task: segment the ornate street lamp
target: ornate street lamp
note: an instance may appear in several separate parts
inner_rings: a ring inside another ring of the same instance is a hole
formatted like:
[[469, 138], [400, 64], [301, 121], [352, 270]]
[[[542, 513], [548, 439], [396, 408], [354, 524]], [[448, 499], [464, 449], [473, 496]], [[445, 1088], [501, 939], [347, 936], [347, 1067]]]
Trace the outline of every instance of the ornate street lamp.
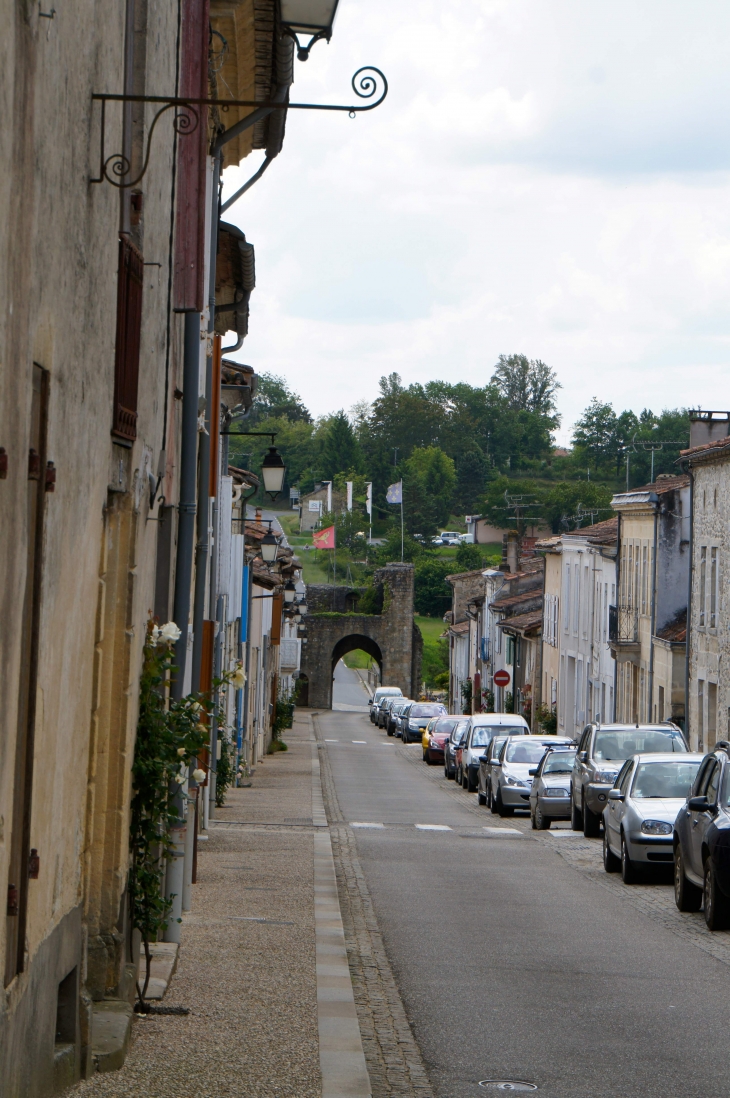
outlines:
[[[312, 45], [320, 39], [330, 40], [335, 16], [339, 0], [279, 0], [280, 27], [284, 33], [293, 38], [297, 46], [297, 56], [300, 61], [307, 61]], [[304, 46], [299, 39], [298, 34], [307, 34], [311, 36], [310, 41]]]
[[292, 604], [294, 601], [296, 593], [296, 588], [293, 582], [290, 579], [284, 587], [284, 600], [286, 604]]
[[262, 539], [260, 544], [262, 560], [267, 564], [271, 564], [276, 561], [278, 546], [278, 542], [271, 529], [271, 524], [269, 524], [269, 529], [266, 535]]
[[286, 470], [284, 463], [275, 446], [271, 446], [262, 463], [262, 476], [266, 493], [273, 501], [281, 493], [283, 486]]

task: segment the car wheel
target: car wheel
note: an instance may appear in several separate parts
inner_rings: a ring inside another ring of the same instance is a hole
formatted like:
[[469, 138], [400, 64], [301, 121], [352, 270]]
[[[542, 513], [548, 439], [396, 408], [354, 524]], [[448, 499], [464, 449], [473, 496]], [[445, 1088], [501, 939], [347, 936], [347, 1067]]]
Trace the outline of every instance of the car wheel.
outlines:
[[423, 761], [426, 763], [430, 763], [430, 762], [427, 751], [423, 751], [422, 754]]
[[487, 806], [491, 809], [492, 804], [491, 785], [491, 781], [487, 787], [486, 800]]
[[705, 862], [704, 871], [704, 883], [703, 896], [704, 916], [707, 927], [711, 932], [725, 930], [730, 926], [730, 904], [718, 885], [717, 876], [710, 857], [708, 856]]
[[532, 806], [530, 811], [531, 823], [531, 830], [537, 830], [537, 826], [536, 822], [535, 811]]
[[466, 778], [466, 788], [468, 792], [475, 792], [477, 787], [472, 778], [468, 770], [467, 769]]
[[640, 874], [635, 865], [631, 860], [628, 851], [625, 837], [622, 833], [621, 840], [621, 874], [623, 882], [628, 885], [634, 884], [638, 882], [640, 878]]
[[674, 851], [674, 888], [675, 902], [678, 909], [683, 912], [695, 912], [699, 910], [703, 899], [702, 890], [687, 879], [685, 872], [684, 861], [681, 846], [678, 842]]
[[478, 791], [478, 801], [479, 805], [483, 806], [487, 803], [486, 799], [486, 795]]
[[508, 816], [512, 816], [514, 809], [510, 806], [505, 805], [503, 802], [500, 788], [498, 788], [495, 799], [496, 811], [499, 816], [503, 818]]
[[536, 829], [541, 831], [548, 830], [551, 822], [549, 817], [544, 816], [538, 798], [535, 810], [535, 819]]
[[607, 873], [613, 873], [618, 872], [621, 867], [621, 860], [611, 851], [608, 841], [608, 829], [604, 827], [603, 848], [603, 860], [604, 868]]
[[586, 838], [594, 838], [600, 836], [600, 830], [601, 818], [584, 804], [582, 813], [583, 821], [583, 833]]
[[387, 735], [390, 737], [393, 737], [394, 733], [394, 731], [389, 728], [387, 731]]
[[582, 813], [577, 808], [573, 800], [571, 798], [571, 829], [574, 831], [583, 831], [583, 820]]

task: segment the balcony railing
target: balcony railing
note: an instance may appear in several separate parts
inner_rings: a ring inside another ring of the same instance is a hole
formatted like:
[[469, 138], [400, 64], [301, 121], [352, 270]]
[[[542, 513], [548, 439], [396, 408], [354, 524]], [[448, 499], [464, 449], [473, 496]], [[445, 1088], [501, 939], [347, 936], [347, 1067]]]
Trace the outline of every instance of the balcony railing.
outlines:
[[637, 643], [639, 639], [638, 626], [638, 610], [630, 606], [609, 606], [609, 641], [620, 643]]

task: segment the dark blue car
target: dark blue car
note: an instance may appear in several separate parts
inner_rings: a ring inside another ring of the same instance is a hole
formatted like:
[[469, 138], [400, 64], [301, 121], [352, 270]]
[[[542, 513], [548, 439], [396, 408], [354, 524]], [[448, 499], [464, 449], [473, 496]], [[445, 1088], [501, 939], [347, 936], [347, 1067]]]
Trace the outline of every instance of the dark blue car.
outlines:
[[673, 838], [675, 902], [680, 911], [698, 911], [703, 905], [705, 921], [710, 931], [730, 929], [730, 743], [721, 740], [702, 762], [689, 797], [680, 810], [675, 821]]

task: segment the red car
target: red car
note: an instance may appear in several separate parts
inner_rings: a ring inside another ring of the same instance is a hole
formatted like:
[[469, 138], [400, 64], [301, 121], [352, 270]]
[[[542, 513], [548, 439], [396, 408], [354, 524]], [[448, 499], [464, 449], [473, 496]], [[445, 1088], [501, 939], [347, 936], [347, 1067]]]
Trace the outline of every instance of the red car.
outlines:
[[423, 759], [428, 765], [444, 764], [444, 746], [459, 719], [458, 717], [440, 716], [432, 718], [424, 729], [422, 737]]

